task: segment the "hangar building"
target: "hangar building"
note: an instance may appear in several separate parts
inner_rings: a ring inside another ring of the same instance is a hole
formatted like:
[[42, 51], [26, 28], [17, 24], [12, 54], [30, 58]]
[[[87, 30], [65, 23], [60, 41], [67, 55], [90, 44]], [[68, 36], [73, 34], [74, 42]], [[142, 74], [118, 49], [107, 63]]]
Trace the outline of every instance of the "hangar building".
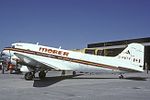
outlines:
[[[144, 38], [132, 39], [126, 40], [114, 41], [106, 42], [94, 43], [88, 44], [86, 49], [83, 51], [86, 53], [94, 54], [98, 55], [109, 56], [115, 56], [123, 51], [123, 49], [128, 45], [126, 44], [135, 43], [140, 43], [144, 45], [145, 47], [145, 57], [144, 55], [145, 59], [145, 64], [147, 64], [147, 66], [150, 66], [150, 37], [148, 37]], [[150, 67], [149, 68], [150, 70]]]

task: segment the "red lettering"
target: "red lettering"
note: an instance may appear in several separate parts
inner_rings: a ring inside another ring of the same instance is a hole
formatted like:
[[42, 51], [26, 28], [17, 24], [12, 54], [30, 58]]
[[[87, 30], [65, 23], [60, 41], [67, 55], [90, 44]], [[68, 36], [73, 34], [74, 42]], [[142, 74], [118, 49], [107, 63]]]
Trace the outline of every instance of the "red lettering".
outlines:
[[62, 51], [58, 51], [58, 54], [61, 55], [62, 55]]
[[64, 52], [63, 54], [64, 56], [68, 56], [69, 54], [69, 52]]
[[39, 50], [40, 52], [42, 48], [40, 46]]
[[48, 53], [52, 53], [53, 50], [52, 49], [48, 49]]
[[67, 56], [69, 55], [69, 52], [65, 52], [56, 50], [44, 48], [40, 47], [39, 50], [39, 51], [51, 54], [51, 53], [60, 55]]
[[47, 52], [47, 48], [40, 48], [39, 51], [46, 52]]
[[58, 51], [57, 50], [53, 50], [53, 54], [58, 54]]

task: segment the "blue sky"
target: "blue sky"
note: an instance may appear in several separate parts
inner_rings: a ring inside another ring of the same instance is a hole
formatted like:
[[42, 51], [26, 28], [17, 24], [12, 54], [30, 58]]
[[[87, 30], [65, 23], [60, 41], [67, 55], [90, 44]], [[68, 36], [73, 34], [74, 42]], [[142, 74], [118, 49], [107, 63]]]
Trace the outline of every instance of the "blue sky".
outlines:
[[100, 42], [127, 39], [137, 38], [150, 37], [150, 0], [0, 0], [0, 49], [6, 46], [10, 46], [11, 43], [20, 41], [25, 42], [30, 42], [34, 43], [38, 42], [41, 44], [57, 47], [62, 46], [62, 48], [69, 49], [81, 48], [86, 47], [88, 43]]

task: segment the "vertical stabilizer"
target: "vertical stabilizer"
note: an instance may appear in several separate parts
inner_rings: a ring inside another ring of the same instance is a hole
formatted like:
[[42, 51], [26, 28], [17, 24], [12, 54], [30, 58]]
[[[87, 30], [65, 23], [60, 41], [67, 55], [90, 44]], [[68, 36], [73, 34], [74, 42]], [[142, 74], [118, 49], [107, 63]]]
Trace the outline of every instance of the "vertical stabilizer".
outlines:
[[132, 43], [128, 45], [127, 48], [125, 48], [118, 56], [117, 54], [117, 58], [119, 58], [122, 66], [120, 67], [122, 67], [134, 70], [134, 71], [138, 71], [142, 72], [143, 71], [144, 63], [144, 46], [142, 44], [136, 43]]

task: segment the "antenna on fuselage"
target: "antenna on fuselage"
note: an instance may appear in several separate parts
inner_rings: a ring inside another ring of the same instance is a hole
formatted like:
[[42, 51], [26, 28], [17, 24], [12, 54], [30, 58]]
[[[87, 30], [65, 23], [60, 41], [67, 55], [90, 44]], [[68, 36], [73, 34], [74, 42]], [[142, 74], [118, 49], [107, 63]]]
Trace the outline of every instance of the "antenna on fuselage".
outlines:
[[39, 42], [37, 42], [36, 45], [39, 45]]
[[61, 49], [61, 46], [59, 46], [59, 49]]

